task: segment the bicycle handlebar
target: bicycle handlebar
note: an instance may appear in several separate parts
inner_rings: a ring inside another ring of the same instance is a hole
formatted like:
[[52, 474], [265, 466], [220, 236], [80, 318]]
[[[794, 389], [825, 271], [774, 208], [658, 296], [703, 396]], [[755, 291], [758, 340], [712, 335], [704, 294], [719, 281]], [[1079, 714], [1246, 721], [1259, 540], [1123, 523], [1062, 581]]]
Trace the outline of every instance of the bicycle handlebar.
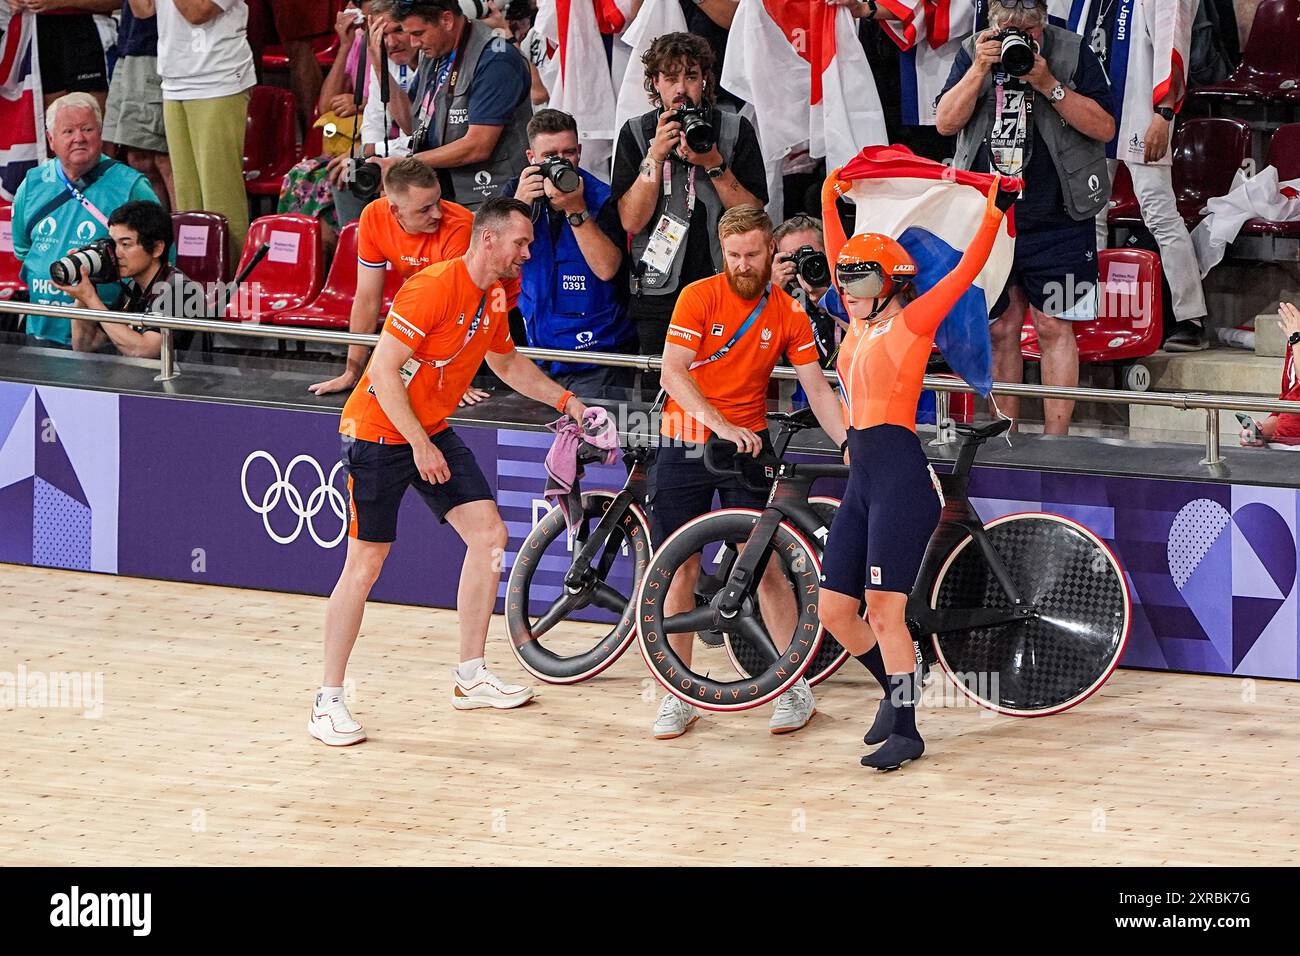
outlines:
[[[736, 444], [722, 439], [713, 433], [706, 442], [703, 451], [703, 459], [706, 470], [715, 475], [737, 477], [748, 490], [765, 494], [769, 489], [768, 485], [752, 482], [748, 477], [743, 463], [746, 458], [752, 463], [751, 468], [763, 467], [767, 478], [773, 478], [783, 461], [765, 449], [756, 457], [742, 456]], [[718, 462], [715, 455], [728, 452], [731, 457], [732, 467], [724, 468]]]

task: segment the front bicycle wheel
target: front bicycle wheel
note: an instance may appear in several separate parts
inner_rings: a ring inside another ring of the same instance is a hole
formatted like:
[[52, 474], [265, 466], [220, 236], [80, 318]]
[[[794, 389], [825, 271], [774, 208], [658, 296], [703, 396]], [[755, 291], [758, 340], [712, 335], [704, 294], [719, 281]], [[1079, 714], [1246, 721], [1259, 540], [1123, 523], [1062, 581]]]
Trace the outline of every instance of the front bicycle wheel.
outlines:
[[[826, 679], [842, 666], [849, 656], [849, 652], [838, 643], [830, 632], [824, 631], [819, 649], [804, 673], [804, 677], [810, 685], [817, 685]], [[734, 641], [724, 634], [724, 643], [733, 667], [744, 677], [761, 670], [764, 662], [758, 651], [750, 642], [742, 640]], [[826, 537], [841, 500], [826, 496], [813, 496], [808, 501], [822, 522], [824, 531], [812, 543], [817, 546], [819, 559], [826, 542]]]
[[[784, 522], [777, 526], [768, 549], [767, 561], [777, 561], [793, 591], [796, 619], [788, 648], [778, 653], [759, 610], [753, 587], [733, 616], [725, 617], [720, 609], [721, 591], [711, 602], [682, 613], [665, 616], [663, 603], [681, 566], [698, 553], [701, 557], [701, 575], [714, 574], [716, 560], [730, 561], [746, 543], [762, 513], [751, 509], [724, 509], [696, 518], [679, 528], [655, 550], [637, 596], [637, 629], [642, 655], [654, 676], [668, 691], [700, 708], [718, 711], [745, 710], [774, 699], [796, 682], [815, 658], [822, 639], [822, 629], [815, 612], [819, 590], [820, 564], [816, 551], [798, 531]], [[720, 630], [732, 643], [745, 641], [765, 663], [731, 681], [715, 678], [708, 667], [703, 675], [685, 664], [667, 640], [672, 634], [695, 634], [706, 629]]]
[[[509, 578], [505, 614], [511, 646], [521, 665], [537, 678], [548, 683], [570, 684], [588, 680], [612, 664], [628, 647], [635, 636], [631, 595], [635, 594], [649, 563], [650, 539], [646, 517], [636, 502], [628, 502], [614, 520], [602, 521], [617, 499], [612, 491], [599, 490], [583, 493], [584, 519], [590, 538], [599, 545], [593, 560], [580, 568], [574, 561], [583, 546], [581, 541], [570, 541], [563, 511], [554, 506], [533, 528], [520, 547]], [[612, 615], [616, 622], [593, 644], [587, 628], [557, 628], [562, 622], [584, 620], [608, 623]]]
[[[932, 635], [940, 665], [961, 692], [984, 707], [1012, 716], [1043, 716], [1061, 712], [1085, 700], [1106, 681], [1120, 661], [1130, 629], [1131, 601], [1124, 573], [1110, 548], [1089, 529], [1067, 518], [1042, 512], [1005, 516], [984, 526], [1024, 604], [1038, 608], [1036, 617], [1010, 624]], [[930, 607], [958, 615], [962, 609], [1009, 609], [1012, 605], [972, 537], [961, 539], [939, 569], [930, 592]]]

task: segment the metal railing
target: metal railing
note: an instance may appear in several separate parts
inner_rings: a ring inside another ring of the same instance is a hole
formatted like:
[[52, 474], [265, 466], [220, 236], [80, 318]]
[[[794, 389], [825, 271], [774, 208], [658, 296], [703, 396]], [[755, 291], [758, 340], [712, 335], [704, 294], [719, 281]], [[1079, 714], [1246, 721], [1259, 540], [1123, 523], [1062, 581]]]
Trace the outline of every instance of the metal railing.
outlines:
[[[0, 313], [36, 314], [59, 318], [80, 319], [160, 329], [163, 338], [158, 381], [172, 381], [180, 375], [171, 334], [175, 330], [340, 345], [375, 345], [379, 335], [211, 319], [193, 319], [82, 309], [77, 307], [35, 304], [0, 300]], [[1204, 465], [1215, 466], [1222, 462], [1218, 411], [1232, 411], [1300, 414], [1300, 402], [1194, 392], [1159, 393], [1090, 388], [994, 383], [993, 394], [1029, 398], [1074, 400], [1116, 404], [1165, 407], [1205, 411]], [[662, 359], [650, 356], [582, 351], [580, 358], [583, 363], [631, 368], [646, 373], [661, 370]], [[950, 393], [975, 394], [975, 390], [960, 379], [940, 376], [925, 376], [924, 387], [937, 393], [936, 420], [942, 422], [949, 418]], [[566, 350], [519, 348], [520, 354], [537, 361], [573, 361], [577, 355]], [[771, 377], [778, 379], [796, 379], [796, 372], [788, 366], [776, 366]], [[944, 444], [952, 440], [941, 427], [935, 444]], [[838, 380], [833, 369], [822, 372], [832, 384]]]

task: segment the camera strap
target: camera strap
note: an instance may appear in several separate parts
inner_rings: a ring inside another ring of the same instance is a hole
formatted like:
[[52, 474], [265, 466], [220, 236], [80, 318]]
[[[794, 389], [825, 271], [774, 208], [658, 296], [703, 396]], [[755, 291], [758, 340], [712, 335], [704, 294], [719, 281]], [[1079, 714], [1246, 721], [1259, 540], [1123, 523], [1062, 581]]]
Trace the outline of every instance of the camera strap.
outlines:
[[[74, 199], [102, 226], [107, 230], [108, 224], [108, 217], [80, 190], [69, 180], [60, 163], [56, 163], [56, 173], [60, 181], [70, 195]], [[100, 178], [111, 164], [112, 160], [107, 160], [100, 163], [84, 178], [87, 188]]]
[[[696, 201], [695, 177], [698, 167], [691, 165], [687, 174], [686, 219], [689, 224], [692, 217]], [[666, 205], [671, 196], [672, 190], [672, 159], [666, 159], [663, 164], [662, 177], [662, 192]]]
[[994, 117], [987, 141], [993, 167], [1004, 176], [1020, 176], [1027, 167], [1032, 149], [1031, 129], [1033, 110], [1033, 97], [1031, 89], [1024, 82], [1010, 80], [1005, 74], [998, 73], [995, 78]]
[[771, 287], [770, 282], [765, 289], [757, 304], [741, 325], [724, 345], [706, 359], [695, 361], [689, 367], [690, 371], [719, 360], [727, 354], [755, 323], [763, 311], [770, 297]]

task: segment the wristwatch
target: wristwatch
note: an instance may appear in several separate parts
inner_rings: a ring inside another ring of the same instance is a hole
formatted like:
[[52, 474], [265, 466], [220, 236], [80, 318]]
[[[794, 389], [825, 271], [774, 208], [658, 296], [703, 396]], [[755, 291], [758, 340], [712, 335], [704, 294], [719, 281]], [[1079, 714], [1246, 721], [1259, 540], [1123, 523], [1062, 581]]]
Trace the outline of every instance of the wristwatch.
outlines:
[[1292, 332], [1288, 338], [1288, 346], [1293, 348], [1298, 344], [1300, 344], [1300, 332]]
[[1065, 89], [1062, 84], [1058, 83], [1046, 94], [1050, 100], [1054, 102], [1059, 102], [1063, 100], [1066, 94]]
[[726, 172], [729, 167], [724, 159], [716, 166], [705, 170], [710, 179], [716, 179]]
[[570, 225], [574, 227], [580, 226], [590, 219], [589, 213], [584, 210], [579, 212], [571, 213], [567, 215], [567, 220]]
[[1160, 116], [1167, 121], [1170, 122], [1174, 121], [1175, 114], [1173, 109], [1168, 107], [1158, 106], [1154, 108], [1154, 113]]

